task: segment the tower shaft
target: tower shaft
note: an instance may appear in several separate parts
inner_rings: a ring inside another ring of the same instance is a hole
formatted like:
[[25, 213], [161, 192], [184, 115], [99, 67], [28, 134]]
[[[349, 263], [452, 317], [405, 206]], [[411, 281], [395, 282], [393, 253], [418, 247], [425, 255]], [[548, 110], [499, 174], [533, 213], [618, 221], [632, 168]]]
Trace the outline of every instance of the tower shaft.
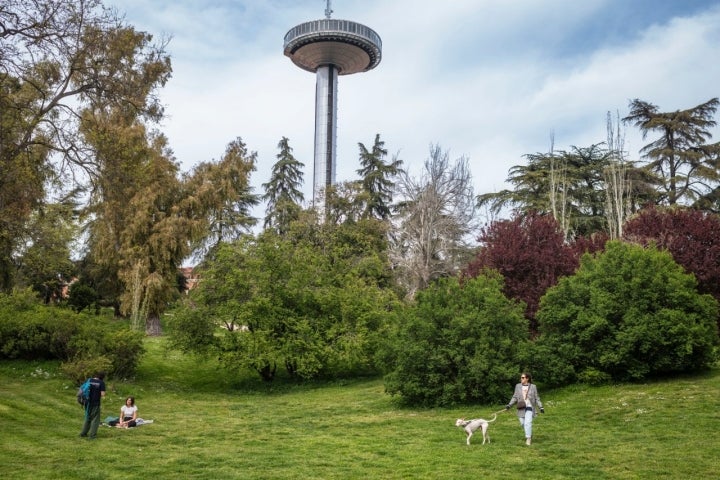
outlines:
[[338, 75], [337, 68], [332, 65], [325, 65], [316, 69], [316, 77], [315, 132], [314, 155], [313, 204], [318, 205], [320, 200], [318, 196], [324, 192], [327, 187], [335, 183], [336, 173], [337, 104], [337, 97]]

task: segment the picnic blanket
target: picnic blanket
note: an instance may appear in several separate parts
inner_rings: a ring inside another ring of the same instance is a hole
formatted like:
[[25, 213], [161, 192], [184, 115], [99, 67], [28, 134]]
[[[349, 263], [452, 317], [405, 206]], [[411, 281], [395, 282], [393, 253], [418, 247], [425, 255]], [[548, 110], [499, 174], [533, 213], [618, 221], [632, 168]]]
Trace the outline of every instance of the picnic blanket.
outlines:
[[[107, 416], [102, 424], [104, 426], [112, 427], [116, 426], [119, 421], [119, 417], [115, 416]], [[154, 423], [154, 420], [151, 419], [147, 420], [138, 417], [135, 421], [137, 426]]]

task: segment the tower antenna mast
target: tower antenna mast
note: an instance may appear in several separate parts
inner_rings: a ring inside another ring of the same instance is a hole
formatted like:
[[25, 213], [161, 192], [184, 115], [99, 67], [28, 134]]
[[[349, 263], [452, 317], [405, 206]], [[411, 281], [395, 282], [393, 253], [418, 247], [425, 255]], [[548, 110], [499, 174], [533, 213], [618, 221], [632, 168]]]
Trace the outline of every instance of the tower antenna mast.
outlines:
[[331, 0], [327, 0], [326, 4], [325, 15], [327, 19], [331, 18], [331, 13], [332, 15], [333, 11], [331, 8]]

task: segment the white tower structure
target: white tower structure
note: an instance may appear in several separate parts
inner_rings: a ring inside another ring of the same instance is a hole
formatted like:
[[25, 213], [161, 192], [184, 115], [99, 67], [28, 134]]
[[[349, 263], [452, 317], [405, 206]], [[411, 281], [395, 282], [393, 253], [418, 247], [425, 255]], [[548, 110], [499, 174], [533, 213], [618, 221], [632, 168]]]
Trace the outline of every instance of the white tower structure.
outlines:
[[335, 183], [336, 169], [337, 93], [338, 75], [346, 75], [371, 70], [380, 63], [382, 46], [381, 40], [378, 34], [370, 28], [355, 22], [331, 18], [331, 1], [327, 0], [325, 19], [311, 21], [297, 25], [288, 31], [284, 39], [284, 52], [298, 67], [316, 74], [315, 125], [313, 187], [313, 204], [318, 208], [322, 193], [327, 187]]

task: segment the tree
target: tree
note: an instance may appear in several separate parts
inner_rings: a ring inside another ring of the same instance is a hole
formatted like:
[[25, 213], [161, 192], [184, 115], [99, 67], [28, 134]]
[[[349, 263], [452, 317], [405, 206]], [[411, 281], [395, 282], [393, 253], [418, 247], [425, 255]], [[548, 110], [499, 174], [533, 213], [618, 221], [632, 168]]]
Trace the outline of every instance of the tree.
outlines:
[[411, 297], [418, 291], [427, 287], [432, 281], [443, 276], [456, 275], [470, 256], [469, 237], [475, 228], [475, 202], [467, 158], [461, 157], [451, 164], [448, 153], [438, 145], [430, 147], [430, 157], [424, 162], [424, 170], [418, 179], [405, 172], [400, 172], [396, 188], [398, 198], [395, 235], [392, 239], [392, 261], [399, 274], [399, 280]]
[[80, 131], [85, 141], [95, 153], [96, 170], [85, 207], [82, 211], [87, 237], [85, 255], [81, 264], [81, 281], [96, 289], [99, 304], [112, 305], [117, 316], [130, 310], [119, 301], [125, 290], [120, 274], [123, 257], [121, 246], [123, 233], [136, 213], [130, 209], [130, 201], [147, 182], [143, 176], [151, 155], [147, 128], [134, 113], [100, 104], [98, 108], [84, 110]]
[[176, 282], [177, 270], [192, 251], [192, 245], [206, 244], [208, 239], [244, 226], [242, 222], [251, 222], [246, 208], [254, 198], [249, 192], [249, 174], [254, 168], [254, 157], [247, 158], [242, 141], [231, 142], [222, 162], [215, 168], [207, 166], [196, 173], [202, 178], [191, 177], [186, 181], [191, 185], [208, 184], [206, 174], [212, 179], [214, 172], [232, 172], [231, 178], [215, 186], [214, 191], [190, 191], [177, 177], [177, 163], [172, 161], [163, 136], [153, 139], [140, 177], [143, 181], [128, 203], [128, 212], [133, 212], [122, 231], [120, 239], [120, 268], [117, 274], [125, 286], [121, 299], [124, 310], [140, 323], [144, 321], [147, 334], [156, 335], [161, 333], [160, 317], [169, 303], [177, 294]]
[[540, 299], [550, 287], [556, 284], [559, 278], [572, 274], [578, 266], [578, 258], [571, 246], [564, 242], [564, 236], [556, 220], [550, 215], [530, 214], [526, 216], [516, 215], [513, 219], [495, 221], [482, 229], [478, 240], [481, 246], [474, 260], [470, 262], [464, 272], [464, 276], [473, 279], [489, 269], [498, 271], [504, 278], [503, 292], [507, 297], [521, 301], [526, 305], [525, 315], [529, 323], [525, 328], [534, 335], [538, 334], [535, 318]]
[[280, 151], [277, 156], [277, 161], [273, 166], [269, 182], [262, 185], [265, 191], [263, 198], [267, 203], [264, 224], [264, 228], [273, 228], [280, 234], [285, 233], [289, 227], [290, 222], [298, 218], [304, 198], [301, 188], [303, 184], [303, 174], [302, 169], [305, 165], [294, 158], [292, 154], [292, 149], [289, 145], [289, 140], [283, 136], [278, 145]]
[[75, 282], [70, 286], [69, 291], [68, 304], [72, 309], [78, 313], [96, 303], [97, 301], [97, 293], [91, 286], [79, 282]]
[[560, 372], [544, 372], [558, 384], [601, 377], [620, 381], [645, 379], [649, 376], [694, 371], [707, 368], [716, 361], [718, 303], [711, 296], [698, 293], [696, 280], [673, 261], [669, 253], [612, 240], [603, 252], [594, 256], [585, 255], [576, 274], [562, 279], [542, 297], [537, 317], [541, 334], [537, 341], [548, 352], [555, 352], [565, 366]]
[[135, 190], [124, 208], [124, 225], [120, 231], [118, 253], [119, 257], [118, 276], [123, 286], [123, 292], [120, 298], [122, 311], [131, 316], [131, 324], [136, 328], [143, 328], [148, 335], [158, 335], [162, 333], [160, 318], [170, 301], [177, 295], [176, 282], [177, 269], [190, 252], [190, 245], [196, 232], [194, 223], [179, 209], [181, 186], [178, 177], [178, 166], [169, 157], [164, 137], [155, 137], [147, 149], [147, 156], [138, 173], [142, 181], [135, 184]]
[[603, 144], [599, 143], [586, 147], [572, 146], [569, 151], [529, 154], [524, 156], [528, 159], [528, 164], [511, 167], [508, 181], [515, 186], [514, 190], [507, 190], [496, 193], [485, 194], [478, 197], [478, 206], [490, 205], [493, 212], [498, 212], [505, 207], [512, 207], [515, 213], [527, 213], [532, 212], [552, 214], [561, 227], [566, 239], [581, 235], [588, 235], [605, 229], [605, 170], [612, 165], [610, 154]]
[[631, 213], [632, 205], [632, 184], [628, 172], [628, 164], [624, 147], [624, 132], [621, 128], [618, 112], [618, 121], [614, 123], [609, 111], [607, 117], [607, 144], [612, 161], [604, 170], [604, 178], [606, 185], [606, 203], [605, 212], [610, 240], [622, 238], [622, 231], [625, 220]]
[[253, 188], [250, 184], [250, 174], [256, 170], [257, 152], [249, 152], [244, 142], [238, 137], [227, 145], [224, 155], [218, 162], [203, 162], [196, 166], [191, 174], [185, 176], [183, 183], [184, 192], [181, 209], [196, 226], [198, 230], [194, 236], [198, 241], [192, 245], [196, 257], [212, 254], [222, 242], [231, 242], [246, 234], [257, 221], [250, 213], [251, 208], [259, 203], [259, 197], [252, 192]]
[[324, 206], [324, 216], [323, 223], [327, 223], [333, 225], [339, 225], [349, 223], [356, 223], [365, 217], [367, 201], [369, 200], [369, 194], [362, 186], [361, 182], [356, 180], [343, 182], [328, 186], [319, 196]]
[[505, 386], [516, 377], [518, 354], [528, 343], [522, 304], [508, 299], [502, 294], [502, 278], [495, 272], [487, 272], [477, 277], [460, 282], [457, 277], [441, 278], [417, 294], [416, 301], [404, 311], [398, 334], [394, 339], [396, 364], [384, 381], [389, 394], [398, 394], [406, 403], [433, 406], [472, 402], [484, 404], [502, 402], [506, 397]]
[[[133, 249], [126, 232], [143, 217], [130, 205], [142, 192], [151, 191], [152, 198], [165, 186], [159, 184], [154, 189], [151, 183], [154, 179], [150, 175], [153, 161], [162, 161], [164, 137], [159, 137], [154, 145], [146, 126], [138, 120], [135, 113], [102, 107], [84, 112], [80, 131], [88, 145], [94, 150], [97, 169], [89, 195], [89, 199], [83, 213], [87, 235], [87, 248], [83, 266], [83, 281], [91, 285], [100, 295], [100, 303], [114, 306], [117, 315], [132, 311], [130, 304], [121, 305], [121, 299], [129, 285], [123, 282], [121, 270], [128, 267], [127, 249]], [[178, 167], [170, 165], [170, 175], [175, 175]], [[140, 250], [144, 245], [136, 245]]]
[[[293, 222], [288, 233], [282, 236], [268, 229], [255, 238], [248, 237], [232, 244], [221, 245], [216, 256], [208, 262], [203, 271], [203, 281], [189, 294], [193, 304], [187, 307], [192, 312], [179, 315], [172, 330], [175, 344], [188, 351], [216, 351], [224, 364], [232, 368], [246, 368], [255, 371], [266, 381], [272, 381], [280, 367], [293, 377], [307, 379], [327, 375], [375, 371], [374, 346], [380, 339], [380, 331], [397, 300], [392, 291], [381, 286], [389, 279], [388, 265], [376, 251], [373, 240], [379, 237], [372, 227], [379, 222], [367, 223], [309, 225]], [[215, 340], [218, 325], [225, 327]]]
[[[696, 277], [699, 291], [711, 295], [720, 302], [720, 218], [715, 214], [677, 207], [678, 208], [649, 208], [641, 211], [627, 222], [624, 229], [624, 238], [628, 241], [635, 242], [645, 245], [652, 243], [669, 252], [675, 261]], [[720, 317], [718, 323], [720, 327]]]
[[[560, 226], [567, 241], [579, 236], [588, 236], [598, 232], [605, 232], [612, 227], [607, 217], [617, 214], [617, 206], [609, 200], [617, 199], [620, 194], [619, 187], [623, 185], [623, 208], [633, 211], [655, 198], [647, 192], [654, 179], [632, 162], [626, 160], [610, 130], [607, 140], [614, 145], [598, 143], [585, 147], [572, 146], [569, 150], [554, 151], [553, 146], [550, 152], [523, 155], [528, 159], [527, 165], [519, 165], [511, 167], [507, 181], [513, 185], [513, 189], [506, 189], [499, 192], [482, 194], [477, 197], [478, 207], [488, 206], [492, 214], [497, 214], [508, 208], [518, 215], [533, 212], [552, 215]], [[617, 221], [611, 223], [617, 230]]]
[[42, 206], [32, 214], [26, 228], [27, 234], [17, 252], [17, 275], [16, 284], [21, 287], [30, 286], [41, 295], [47, 304], [52, 300], [59, 301], [63, 295], [63, 291], [74, 274], [76, 269], [71, 259], [70, 247], [76, 237], [78, 229], [76, 222], [76, 217], [73, 203], [53, 203]]
[[362, 167], [356, 171], [360, 176], [363, 189], [368, 195], [364, 216], [384, 220], [389, 218], [391, 213], [392, 194], [394, 187], [393, 179], [404, 171], [400, 168], [403, 162], [395, 156], [390, 162], [386, 164], [387, 149], [383, 148], [385, 142], [380, 140], [380, 135], [376, 134], [373, 146], [370, 152], [363, 143], [358, 143], [360, 151], [360, 163]]
[[153, 45], [151, 36], [124, 24], [115, 11], [103, 7], [100, 0], [6, 0], [0, 8], [0, 199], [0, 289], [9, 289], [12, 281], [9, 275], [13, 251], [25, 234], [24, 227], [30, 215], [45, 199], [47, 186], [54, 181], [54, 188], [64, 185], [73, 190], [98, 173], [93, 151], [79, 132], [82, 119], [81, 111], [89, 106], [108, 105], [129, 111], [149, 121], [160, 119], [163, 112], [154, 90], [166, 82], [171, 72], [169, 58], [165, 55], [164, 44]]
[[716, 97], [689, 109], [672, 112], [660, 112], [656, 105], [637, 99], [630, 101], [630, 112], [622, 121], [636, 125], [640, 130], [644, 140], [649, 133], [658, 133], [660, 137], [643, 147], [640, 151], [649, 162], [647, 168], [661, 179], [660, 190], [662, 195], [661, 200], [671, 206], [679, 203], [694, 204], [700, 202], [715, 189], [720, 181], [720, 173], [717, 162], [720, 151], [720, 143], [710, 144], [706, 143], [712, 136], [709, 130], [717, 124], [713, 118], [720, 102]]
[[122, 313], [130, 315], [134, 326], [154, 335], [161, 333], [160, 317], [170, 301], [177, 295], [177, 269], [193, 250], [209, 249], [225, 238], [230, 238], [253, 223], [248, 209], [258, 201], [251, 191], [249, 176], [255, 167], [255, 154], [250, 154], [240, 139], [230, 143], [221, 161], [216, 164], [204, 163], [199, 165], [193, 173], [180, 178], [178, 167], [163, 135], [149, 129], [134, 109], [127, 109], [109, 102], [98, 102], [82, 112], [81, 134], [94, 151], [97, 170], [87, 210], [89, 249], [85, 271], [95, 279], [88, 282], [102, 295], [108, 295]]
[[22, 239], [28, 235], [27, 223], [33, 211], [37, 208], [45, 193], [45, 183], [49, 175], [44, 165], [48, 155], [48, 149], [38, 145], [19, 147], [23, 140], [26, 119], [21, 110], [16, 107], [18, 97], [23, 96], [28, 97], [26, 102], [31, 103], [36, 100], [34, 96], [23, 93], [24, 89], [20, 81], [6, 76], [0, 76], [0, 292], [9, 292], [14, 282], [13, 274], [16, 269], [14, 257]]

